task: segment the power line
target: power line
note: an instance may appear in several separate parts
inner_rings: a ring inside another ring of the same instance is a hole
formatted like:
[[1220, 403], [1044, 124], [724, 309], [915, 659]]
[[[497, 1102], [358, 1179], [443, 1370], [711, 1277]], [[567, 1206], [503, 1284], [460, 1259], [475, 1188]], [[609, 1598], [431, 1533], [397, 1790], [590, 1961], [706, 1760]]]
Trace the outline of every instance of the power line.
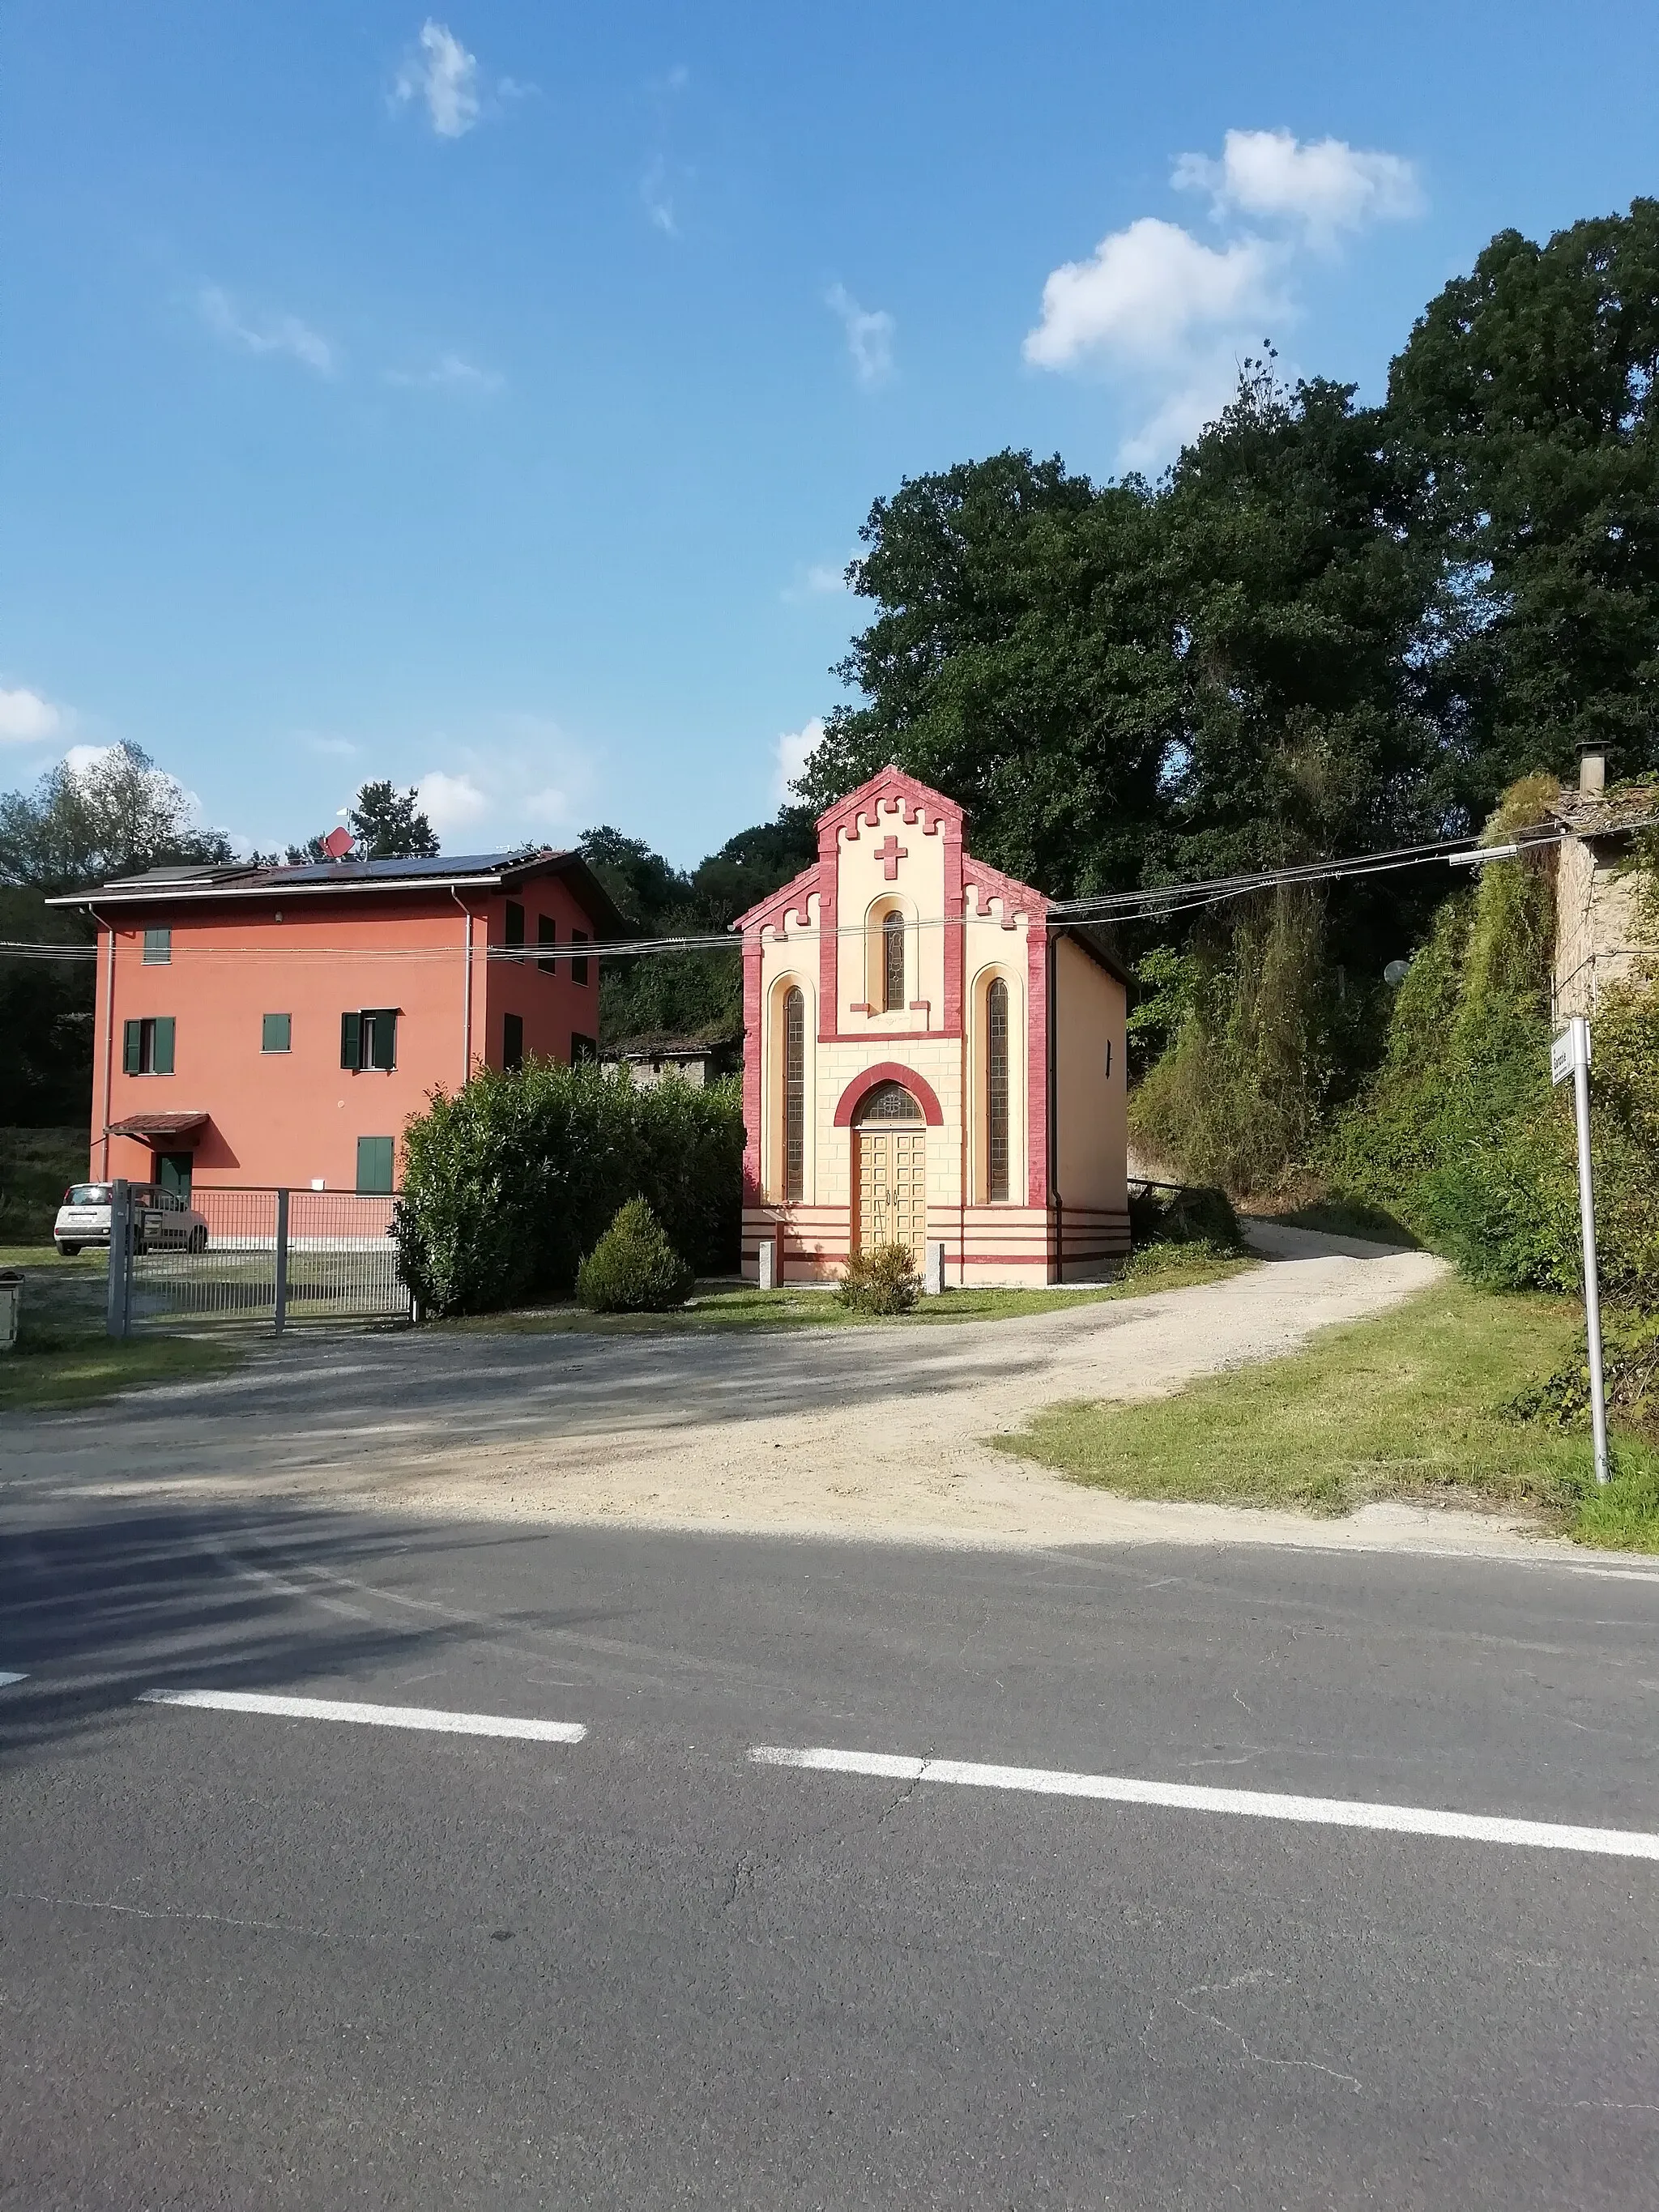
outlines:
[[[1048, 918], [1062, 922], [1158, 921], [1196, 912], [1276, 887], [1364, 878], [1443, 860], [1456, 864], [1481, 860], [1489, 849], [1461, 840], [1447, 840], [1265, 871], [1047, 902]], [[741, 950], [743, 939], [728, 931], [719, 934], [587, 942], [580, 946], [474, 946], [472, 958], [556, 969], [562, 963]], [[464, 949], [445, 945], [404, 947], [296, 944], [289, 941], [245, 945], [187, 945], [175, 947], [173, 958], [280, 959], [286, 963], [351, 959], [398, 962], [453, 962]], [[97, 958], [96, 946], [0, 940], [0, 957], [64, 963]], [[866, 936], [862, 923], [840, 925], [833, 932], [811, 923], [790, 926], [787, 913], [783, 922], [769, 925], [773, 942]], [[1564, 831], [1519, 839], [1492, 854], [1492, 858], [1516, 857], [1561, 842]], [[993, 918], [981, 914], [921, 918], [908, 926], [921, 928], [963, 927]]]

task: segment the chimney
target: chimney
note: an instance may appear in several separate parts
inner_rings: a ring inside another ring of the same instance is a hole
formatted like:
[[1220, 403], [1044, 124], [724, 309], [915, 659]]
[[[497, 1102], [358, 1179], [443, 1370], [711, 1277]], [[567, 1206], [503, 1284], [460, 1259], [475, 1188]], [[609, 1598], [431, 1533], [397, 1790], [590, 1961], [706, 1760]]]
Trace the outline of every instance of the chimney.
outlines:
[[1578, 793], [1582, 799], [1600, 802], [1605, 795], [1607, 760], [1605, 744], [1600, 741], [1589, 741], [1580, 744]]

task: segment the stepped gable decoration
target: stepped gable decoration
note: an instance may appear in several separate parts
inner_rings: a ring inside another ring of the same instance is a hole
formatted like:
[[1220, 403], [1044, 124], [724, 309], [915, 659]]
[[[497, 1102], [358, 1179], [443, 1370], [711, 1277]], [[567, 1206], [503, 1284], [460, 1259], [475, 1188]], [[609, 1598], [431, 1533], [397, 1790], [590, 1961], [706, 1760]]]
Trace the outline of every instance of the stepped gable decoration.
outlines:
[[770, 1280], [833, 1279], [853, 1251], [884, 1241], [943, 1248], [947, 1281], [1036, 1284], [1098, 1266], [1127, 1246], [1122, 1041], [1125, 977], [1102, 946], [1054, 922], [1042, 892], [967, 854], [963, 808], [896, 768], [886, 768], [817, 817], [817, 861], [739, 918], [744, 962], [745, 1269]]

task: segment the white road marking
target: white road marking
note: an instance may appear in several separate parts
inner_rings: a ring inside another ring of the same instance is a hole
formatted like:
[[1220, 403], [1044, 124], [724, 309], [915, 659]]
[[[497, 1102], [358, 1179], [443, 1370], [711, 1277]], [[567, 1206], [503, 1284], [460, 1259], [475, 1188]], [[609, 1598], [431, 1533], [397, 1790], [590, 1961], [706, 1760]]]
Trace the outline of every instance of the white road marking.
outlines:
[[585, 1724], [406, 1706], [390, 1705], [293, 1696], [219, 1691], [153, 1689], [141, 1693], [137, 1701], [167, 1705], [306, 1719], [330, 1720], [400, 1729], [574, 1744], [584, 1741], [587, 1732]]
[[1475, 1814], [1430, 1808], [1147, 1781], [1136, 1778], [828, 1749], [757, 1747], [748, 1755], [757, 1765], [1068, 1796], [1188, 1810], [1659, 1861], [1659, 1834]]
[[0, 1670], [0, 1686], [9, 1686], [27, 1679], [26, 1673], [4, 1670]]

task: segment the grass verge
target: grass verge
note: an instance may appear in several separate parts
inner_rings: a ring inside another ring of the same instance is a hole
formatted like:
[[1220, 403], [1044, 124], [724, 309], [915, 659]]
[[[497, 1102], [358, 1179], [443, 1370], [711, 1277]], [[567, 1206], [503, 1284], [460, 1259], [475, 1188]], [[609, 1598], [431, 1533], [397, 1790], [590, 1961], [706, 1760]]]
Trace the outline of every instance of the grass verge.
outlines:
[[25, 1275], [21, 1332], [15, 1349], [0, 1355], [0, 1413], [69, 1409], [125, 1389], [201, 1378], [228, 1371], [242, 1356], [237, 1343], [173, 1335], [137, 1336], [119, 1341], [103, 1334], [107, 1255], [88, 1252], [70, 1261], [51, 1248], [0, 1246], [0, 1267], [21, 1267]]
[[1207, 1378], [1169, 1398], [1141, 1404], [1074, 1403], [1051, 1407], [999, 1447], [1054, 1468], [1073, 1480], [1138, 1498], [1291, 1508], [1335, 1516], [1380, 1498], [1520, 1510], [1579, 1541], [1617, 1548], [1659, 1553], [1659, 1454], [1631, 1431], [1615, 1433], [1616, 1479], [1601, 1492], [1592, 1482], [1589, 1436], [1516, 1418], [1510, 1401], [1568, 1358], [1580, 1320], [1577, 1309], [1558, 1298], [1493, 1296], [1449, 1278], [1383, 1316], [1324, 1333], [1295, 1356]]
[[573, 1304], [461, 1318], [433, 1325], [465, 1332], [492, 1334], [639, 1334], [781, 1329], [828, 1326], [904, 1328], [956, 1322], [1025, 1318], [1059, 1310], [1222, 1279], [1256, 1263], [1246, 1258], [1195, 1245], [1157, 1244], [1146, 1247], [1131, 1256], [1120, 1277], [1108, 1285], [1030, 1290], [991, 1288], [948, 1291], [940, 1297], [923, 1299], [911, 1314], [888, 1319], [860, 1315], [845, 1310], [834, 1290], [802, 1285], [764, 1291], [752, 1287], [702, 1290], [684, 1308], [660, 1314], [593, 1315]]

